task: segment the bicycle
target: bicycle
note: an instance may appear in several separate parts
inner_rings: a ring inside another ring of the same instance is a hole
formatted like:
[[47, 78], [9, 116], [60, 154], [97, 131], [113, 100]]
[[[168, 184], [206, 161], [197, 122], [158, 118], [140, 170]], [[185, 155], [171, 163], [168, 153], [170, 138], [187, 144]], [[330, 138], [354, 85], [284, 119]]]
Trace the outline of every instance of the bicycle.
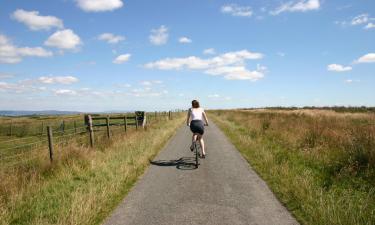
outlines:
[[195, 154], [195, 167], [198, 168], [199, 164], [199, 158], [201, 157], [200, 154], [200, 149], [201, 147], [199, 143], [199, 140], [197, 140], [193, 142], [193, 151]]
[[[199, 164], [199, 159], [201, 156], [200, 151], [201, 147], [198, 137], [193, 143], [193, 151], [195, 154], [195, 167], [198, 168]], [[204, 126], [208, 126], [206, 123]]]

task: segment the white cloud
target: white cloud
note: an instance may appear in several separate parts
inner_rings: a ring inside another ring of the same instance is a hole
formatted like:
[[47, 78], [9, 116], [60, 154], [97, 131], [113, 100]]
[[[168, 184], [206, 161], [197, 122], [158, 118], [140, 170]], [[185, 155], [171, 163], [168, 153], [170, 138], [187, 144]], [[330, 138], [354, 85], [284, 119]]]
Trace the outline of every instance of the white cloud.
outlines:
[[208, 98], [218, 98], [221, 96], [218, 94], [212, 94], [208, 95]]
[[370, 29], [375, 28], [375, 24], [370, 21], [375, 21], [375, 18], [371, 18], [369, 14], [368, 13], [364, 13], [362, 14], [361, 14], [352, 18], [351, 20], [347, 21], [335, 21], [335, 23], [344, 27], [349, 25], [352, 26], [357, 26], [367, 24], [362, 28], [366, 29]]
[[26, 25], [29, 29], [34, 30], [48, 30], [52, 28], [53, 27], [59, 28], [63, 28], [63, 24], [62, 20], [56, 17], [52, 16], [41, 16], [38, 11], [26, 11], [22, 9], [18, 9], [12, 14], [12, 18]]
[[152, 29], [151, 31], [151, 35], [149, 37], [150, 42], [155, 45], [163, 45], [167, 43], [169, 35], [168, 32], [168, 28], [166, 26], [162, 25], [157, 29]]
[[179, 42], [185, 44], [193, 42], [192, 41], [192, 40], [186, 37], [180, 37], [179, 40]]
[[350, 84], [356, 82], [357, 83], [361, 81], [359, 80], [345, 79], [347, 80], [344, 80], [345, 83]]
[[211, 94], [207, 96], [209, 98], [216, 101], [228, 101], [232, 100], [232, 98], [228, 96], [222, 96], [218, 94]]
[[240, 51], [232, 52], [225, 53], [215, 57], [206, 59], [202, 59], [198, 57], [194, 56], [190, 56], [185, 58], [168, 58], [146, 64], [145, 67], [148, 68], [155, 68], [164, 70], [179, 69], [210, 69], [208, 68], [230, 65], [244, 64], [244, 61], [248, 59], [259, 59], [263, 58], [263, 54], [259, 53], [255, 53], [245, 50]]
[[131, 54], [123, 54], [118, 56], [114, 59], [116, 60], [113, 60], [113, 63], [117, 64], [121, 64], [129, 60], [131, 56]]
[[212, 55], [216, 54], [216, 52], [214, 48], [207, 48], [209, 49], [205, 49], [203, 52], [203, 54], [208, 55]]
[[276, 54], [281, 57], [285, 57], [287, 55], [283, 52], [277, 52]]
[[366, 29], [370, 29], [375, 28], [375, 24], [370, 22], [371, 23], [369, 23], [363, 28]]
[[251, 71], [247, 70], [244, 66], [228, 66], [226, 67], [219, 67], [208, 70], [204, 72], [211, 75], [223, 75], [225, 79], [230, 80], [248, 80], [255, 81], [260, 79], [264, 77], [264, 73], [262, 71], [254, 70], [256, 71]]
[[369, 21], [369, 15], [367, 14], [363, 14], [359, 15], [353, 18], [350, 23], [352, 25], [358, 25], [366, 23]]
[[121, 41], [125, 40], [125, 37], [119, 35], [115, 35], [111, 33], [104, 33], [98, 36], [99, 41], [100, 40], [106, 41], [106, 42], [111, 44], [115, 44]]
[[128, 88], [132, 87], [132, 85], [128, 83], [123, 83], [121, 84], [117, 83], [113, 85], [116, 87], [123, 88]]
[[22, 61], [23, 57], [49, 57], [53, 55], [53, 53], [44, 49], [45, 48], [39, 47], [18, 47], [12, 44], [8, 38], [4, 35], [0, 35], [0, 63], [7, 63], [9, 64], [18, 63]]
[[369, 53], [361, 57], [357, 60], [356, 59], [355, 63], [375, 63], [375, 53]]
[[345, 66], [338, 64], [331, 64], [327, 66], [327, 70], [329, 71], [338, 72], [342, 72], [351, 71], [352, 69], [353, 68], [349, 66]]
[[144, 81], [140, 83], [143, 87], [135, 88], [134, 88], [129, 92], [131, 93], [127, 93], [128, 95], [136, 97], [156, 97], [168, 94], [169, 93], [168, 91], [164, 89], [164, 90], [157, 86], [153, 86], [154, 83], [158, 83], [158, 81]]
[[87, 12], [95, 12], [112, 11], [116, 9], [120, 8], [123, 6], [123, 2], [120, 0], [76, 0], [78, 7]]
[[153, 84], [149, 81], [143, 81], [142, 80], [141, 85], [146, 86], [150, 86]]
[[81, 44], [81, 40], [79, 36], [75, 34], [72, 30], [68, 29], [63, 30], [57, 31], [50, 36], [44, 43], [47, 46], [54, 47], [62, 49], [75, 49]]
[[318, 10], [320, 7], [320, 1], [318, 0], [299, 0], [298, 2], [294, 1], [290, 1], [286, 3], [283, 4], [276, 9], [270, 12], [271, 15], [277, 15], [284, 12], [304, 12], [314, 10]]
[[150, 80], [148, 81], [142, 81], [140, 84], [144, 86], [151, 86], [155, 84], [162, 84], [163, 82], [159, 80]]
[[183, 58], [168, 58], [152, 62], [146, 64], [145, 67], [150, 69], [173, 70], [189, 69], [192, 70], [202, 70], [204, 73], [212, 75], [222, 75], [225, 79], [232, 80], [250, 80], [254, 81], [259, 79], [263, 77], [266, 69], [265, 67], [258, 66], [257, 70], [253, 71], [250, 71], [245, 68], [245, 60], [255, 59], [259, 59], [263, 58], [263, 54], [259, 53], [255, 53], [245, 50], [240, 51], [232, 52], [225, 53], [212, 58], [204, 59], [195, 56], [191, 56]]
[[56, 90], [55, 93], [57, 95], [62, 95], [73, 96], [77, 95], [77, 91], [73, 90], [65, 89], [58, 89], [60, 90]]
[[221, 12], [227, 14], [229, 14], [233, 16], [245, 17], [249, 17], [252, 16], [253, 12], [252, 13], [251, 7], [245, 6], [240, 6], [236, 4], [229, 4], [221, 7]]
[[39, 87], [34, 85], [34, 80], [26, 79], [28, 80], [22, 80], [15, 83], [0, 82], [0, 91], [3, 91], [16, 93], [35, 92], [37, 92], [47, 90], [43, 87]]
[[38, 81], [45, 84], [71, 84], [79, 81], [78, 78], [71, 76], [43, 76], [38, 78]]

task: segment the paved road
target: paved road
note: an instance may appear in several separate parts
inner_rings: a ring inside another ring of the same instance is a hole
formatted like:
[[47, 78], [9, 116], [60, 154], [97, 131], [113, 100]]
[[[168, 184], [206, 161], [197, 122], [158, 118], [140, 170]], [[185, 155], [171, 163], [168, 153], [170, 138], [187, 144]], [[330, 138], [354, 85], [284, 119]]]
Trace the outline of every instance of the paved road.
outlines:
[[186, 126], [179, 129], [177, 133], [170, 141], [165, 148], [151, 163], [150, 167], [123, 201], [104, 224], [109, 225], [143, 225], [147, 224], [158, 225], [210, 224], [215, 225], [226, 224], [230, 225], [257, 224], [277, 225], [298, 224], [290, 214], [278, 201], [266, 185], [251, 168], [215, 124], [211, 123], [206, 130], [205, 139], [208, 146], [206, 159], [201, 159], [201, 164], [197, 170], [193, 165], [193, 155], [188, 148], [190, 141], [190, 132]]

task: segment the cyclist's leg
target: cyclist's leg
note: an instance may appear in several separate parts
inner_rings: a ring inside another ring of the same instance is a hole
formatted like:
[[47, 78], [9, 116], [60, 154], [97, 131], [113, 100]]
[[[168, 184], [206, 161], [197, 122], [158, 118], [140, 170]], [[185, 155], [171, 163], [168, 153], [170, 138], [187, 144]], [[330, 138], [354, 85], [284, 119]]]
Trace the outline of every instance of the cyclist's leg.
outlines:
[[203, 137], [202, 135], [198, 135], [198, 139], [200, 143], [202, 151], [202, 155], [205, 155], [205, 147]]

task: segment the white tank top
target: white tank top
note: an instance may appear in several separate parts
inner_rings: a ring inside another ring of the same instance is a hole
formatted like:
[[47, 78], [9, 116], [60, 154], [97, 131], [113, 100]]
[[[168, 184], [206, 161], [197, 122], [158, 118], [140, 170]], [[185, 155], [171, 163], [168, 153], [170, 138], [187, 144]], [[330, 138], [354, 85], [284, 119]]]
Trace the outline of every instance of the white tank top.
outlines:
[[204, 109], [202, 108], [191, 108], [190, 111], [191, 119], [194, 120], [201, 120], [203, 119], [203, 115]]

